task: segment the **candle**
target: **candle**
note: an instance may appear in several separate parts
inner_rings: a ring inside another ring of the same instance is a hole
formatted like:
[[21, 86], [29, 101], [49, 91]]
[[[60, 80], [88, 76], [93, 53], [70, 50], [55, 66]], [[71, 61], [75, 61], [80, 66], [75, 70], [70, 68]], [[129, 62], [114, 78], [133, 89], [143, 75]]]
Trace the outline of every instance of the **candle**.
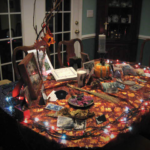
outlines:
[[82, 87], [86, 85], [85, 84], [86, 74], [87, 74], [85, 69], [77, 69], [77, 77], [78, 87]]
[[106, 53], [105, 44], [106, 46], [106, 35], [102, 34], [100, 34], [99, 37], [99, 42], [98, 49], [98, 53]]

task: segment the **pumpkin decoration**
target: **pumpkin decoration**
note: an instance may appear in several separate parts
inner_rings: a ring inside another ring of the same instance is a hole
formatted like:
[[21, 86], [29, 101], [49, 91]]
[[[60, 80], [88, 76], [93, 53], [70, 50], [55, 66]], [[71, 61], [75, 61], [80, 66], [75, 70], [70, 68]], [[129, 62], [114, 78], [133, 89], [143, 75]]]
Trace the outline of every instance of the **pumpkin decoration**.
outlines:
[[100, 63], [96, 64], [94, 70], [95, 76], [99, 78], [101, 78], [108, 77], [110, 73], [110, 69], [109, 64], [105, 64], [104, 60], [101, 60]]

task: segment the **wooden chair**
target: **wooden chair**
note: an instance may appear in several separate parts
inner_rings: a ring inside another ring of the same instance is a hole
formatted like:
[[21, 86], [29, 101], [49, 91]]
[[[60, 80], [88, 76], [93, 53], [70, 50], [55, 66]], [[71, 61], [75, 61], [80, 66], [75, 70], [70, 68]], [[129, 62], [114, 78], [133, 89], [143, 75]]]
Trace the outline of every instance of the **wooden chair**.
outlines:
[[[145, 47], [146, 42], [150, 41], [150, 39], [145, 39], [142, 44], [141, 46], [140, 55], [140, 62], [142, 66], [143, 55], [144, 49], [144, 45]], [[149, 60], [149, 67], [150, 65], [150, 58]]]
[[81, 54], [82, 63], [89, 61], [90, 61], [89, 55], [86, 53], [81, 52], [80, 54]]
[[12, 56], [12, 60], [14, 71], [18, 80], [22, 79], [21, 78], [20, 74], [18, 70], [18, 68], [16, 62], [16, 55], [18, 51], [22, 51], [25, 52], [26, 56], [27, 55], [27, 51], [35, 49], [34, 45], [30, 45], [32, 46], [20, 46], [15, 48]]
[[67, 60], [67, 62], [69, 62], [69, 58], [77, 56], [75, 54], [74, 44], [75, 42], [79, 42], [81, 50], [82, 53], [83, 51], [83, 47], [82, 43], [80, 39], [76, 38], [77, 39], [73, 39], [69, 41], [60, 41], [58, 44], [58, 50], [57, 48], [58, 54], [58, 59], [60, 67], [64, 67], [64, 64], [62, 62], [62, 57], [60, 51], [61, 53], [61, 47], [62, 45], [66, 45]]

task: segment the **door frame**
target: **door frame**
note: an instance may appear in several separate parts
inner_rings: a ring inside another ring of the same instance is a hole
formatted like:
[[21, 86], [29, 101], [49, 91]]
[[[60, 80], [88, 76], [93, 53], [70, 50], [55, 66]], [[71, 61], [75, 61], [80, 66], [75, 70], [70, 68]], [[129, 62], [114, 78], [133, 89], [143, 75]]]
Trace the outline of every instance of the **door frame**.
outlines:
[[[71, 39], [77, 38], [82, 39], [82, 12], [83, 4], [83, 0], [71, 0]], [[75, 44], [76, 56], [81, 57], [80, 54], [80, 47], [79, 43], [77, 43]], [[75, 34], [75, 30], [79, 30], [79, 34]], [[75, 21], [78, 21], [78, 25], [75, 24]]]

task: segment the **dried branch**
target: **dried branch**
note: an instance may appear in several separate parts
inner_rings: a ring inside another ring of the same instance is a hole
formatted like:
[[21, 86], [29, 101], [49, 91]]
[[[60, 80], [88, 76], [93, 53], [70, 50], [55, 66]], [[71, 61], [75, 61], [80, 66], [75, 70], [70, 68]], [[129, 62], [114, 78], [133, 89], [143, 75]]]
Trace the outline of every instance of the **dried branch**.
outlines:
[[41, 25], [41, 29], [42, 28], [39, 32], [38, 34], [37, 29], [37, 25], [34, 24], [35, 16], [35, 10], [36, 0], [34, 0], [34, 4], [33, 17], [33, 27], [37, 36], [36, 40], [38, 40], [40, 35], [41, 35], [41, 33], [45, 31], [43, 30], [47, 27], [49, 27], [49, 22], [52, 18], [52, 17], [56, 16], [53, 14], [53, 11], [57, 9], [58, 8], [57, 14], [58, 13], [60, 5], [62, 1], [63, 0], [58, 1], [60, 0], [56, 0], [55, 3], [54, 7], [50, 10], [50, 13], [46, 14]]
[[83, 92], [85, 92], [93, 95], [103, 99], [109, 102], [116, 103], [118, 104], [120, 101], [119, 99], [108, 95], [103, 93], [98, 93], [85, 90], [81, 88], [76, 87], [69, 84], [66, 85], [69, 86], [71, 88], [82, 91]]
[[35, 27], [34, 22], [35, 12], [35, 8], [36, 0], [34, 2], [34, 4], [33, 17], [33, 27], [37, 36], [38, 33], [37, 32], [37, 24]]

